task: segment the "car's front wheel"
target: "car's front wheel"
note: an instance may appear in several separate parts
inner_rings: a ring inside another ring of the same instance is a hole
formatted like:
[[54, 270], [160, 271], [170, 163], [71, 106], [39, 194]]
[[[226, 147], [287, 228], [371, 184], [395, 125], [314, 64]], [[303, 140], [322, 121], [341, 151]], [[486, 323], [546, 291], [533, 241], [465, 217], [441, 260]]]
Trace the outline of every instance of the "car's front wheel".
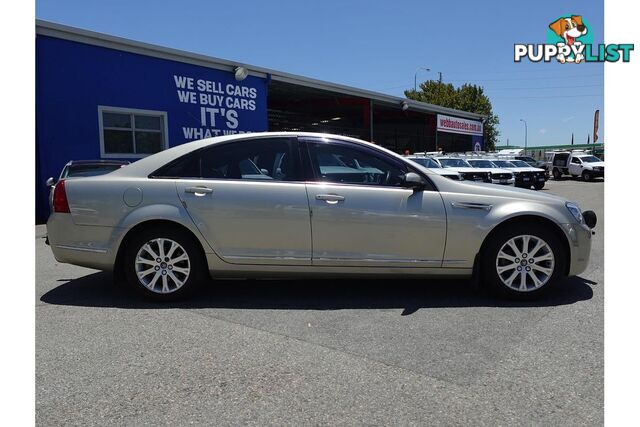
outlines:
[[544, 181], [542, 182], [537, 182], [534, 184], [534, 188], [537, 190], [541, 190], [545, 186], [545, 182]]
[[552, 230], [536, 225], [527, 226], [522, 224], [508, 226], [494, 234], [487, 243], [483, 258], [483, 276], [485, 284], [493, 291], [502, 296], [520, 299], [528, 299], [536, 297], [552, 288], [564, 274], [566, 261], [561, 242]]
[[582, 175], [583, 179], [588, 182], [592, 181], [593, 180], [593, 176], [591, 172], [589, 171], [584, 171]]
[[133, 237], [127, 246], [123, 262], [127, 281], [133, 288], [147, 297], [158, 300], [166, 301], [179, 299], [193, 291], [205, 276], [205, 262], [197, 242], [192, 237], [177, 229], [168, 228], [164, 230], [144, 229]]

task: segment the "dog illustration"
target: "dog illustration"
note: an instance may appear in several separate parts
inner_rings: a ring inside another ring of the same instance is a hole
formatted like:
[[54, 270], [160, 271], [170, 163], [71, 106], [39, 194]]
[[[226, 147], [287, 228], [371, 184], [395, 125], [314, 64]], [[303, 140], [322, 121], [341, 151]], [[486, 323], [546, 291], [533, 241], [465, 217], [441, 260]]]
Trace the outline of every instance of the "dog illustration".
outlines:
[[[585, 35], [589, 31], [583, 23], [581, 15], [572, 15], [571, 17], [565, 18], [560, 18], [548, 26], [557, 35], [565, 40], [565, 43], [557, 43], [558, 47], [575, 45], [576, 47], [583, 44], [580, 42], [576, 41], [576, 39]], [[584, 54], [577, 54], [575, 58], [558, 53], [557, 58], [560, 63], [570, 62], [581, 63], [584, 59]]]

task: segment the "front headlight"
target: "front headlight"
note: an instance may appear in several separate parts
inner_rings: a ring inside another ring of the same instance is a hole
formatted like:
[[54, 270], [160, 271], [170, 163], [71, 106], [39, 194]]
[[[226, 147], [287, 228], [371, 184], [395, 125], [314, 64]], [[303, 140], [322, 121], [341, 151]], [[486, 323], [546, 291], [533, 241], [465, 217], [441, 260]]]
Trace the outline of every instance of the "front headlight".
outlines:
[[566, 206], [569, 211], [573, 216], [579, 223], [584, 223], [583, 217], [582, 214], [580, 207], [576, 204], [571, 202], [566, 202]]

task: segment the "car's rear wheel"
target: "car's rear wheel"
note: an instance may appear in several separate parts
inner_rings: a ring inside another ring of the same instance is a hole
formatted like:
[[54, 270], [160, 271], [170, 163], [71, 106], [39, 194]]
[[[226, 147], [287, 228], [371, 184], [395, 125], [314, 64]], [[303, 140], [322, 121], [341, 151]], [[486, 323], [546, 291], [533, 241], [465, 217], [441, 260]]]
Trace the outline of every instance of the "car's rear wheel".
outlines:
[[169, 228], [164, 230], [144, 229], [133, 237], [127, 246], [123, 262], [127, 281], [135, 290], [152, 299], [167, 301], [179, 299], [191, 293], [204, 278], [205, 264], [199, 245], [194, 238], [179, 230]]
[[506, 227], [493, 235], [487, 243], [483, 259], [483, 276], [485, 284], [493, 291], [501, 296], [519, 299], [529, 299], [534, 298], [546, 292], [555, 285], [564, 274], [566, 261], [561, 242], [553, 231], [538, 225], [527, 226], [519, 224]]
[[552, 174], [555, 180], [560, 180], [562, 176], [562, 174], [559, 169], [554, 168], [552, 172]]

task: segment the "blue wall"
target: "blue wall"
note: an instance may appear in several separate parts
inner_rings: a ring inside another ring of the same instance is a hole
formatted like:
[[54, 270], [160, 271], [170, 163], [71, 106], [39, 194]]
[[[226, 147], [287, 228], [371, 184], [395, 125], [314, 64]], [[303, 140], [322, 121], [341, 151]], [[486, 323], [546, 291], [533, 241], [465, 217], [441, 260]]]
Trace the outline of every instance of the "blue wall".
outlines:
[[[45, 221], [48, 215], [48, 191], [43, 182], [50, 176], [57, 177], [66, 162], [73, 160], [100, 158], [100, 136], [98, 114], [98, 106], [164, 111], [167, 115], [169, 147], [195, 139], [227, 133], [266, 131], [268, 126], [267, 113], [267, 79], [250, 76], [241, 82], [234, 80], [233, 73], [63, 40], [44, 36], [36, 37], [36, 221]], [[182, 100], [177, 92], [182, 90]], [[203, 113], [202, 108], [210, 108]], [[211, 120], [213, 115], [215, 127]]]

